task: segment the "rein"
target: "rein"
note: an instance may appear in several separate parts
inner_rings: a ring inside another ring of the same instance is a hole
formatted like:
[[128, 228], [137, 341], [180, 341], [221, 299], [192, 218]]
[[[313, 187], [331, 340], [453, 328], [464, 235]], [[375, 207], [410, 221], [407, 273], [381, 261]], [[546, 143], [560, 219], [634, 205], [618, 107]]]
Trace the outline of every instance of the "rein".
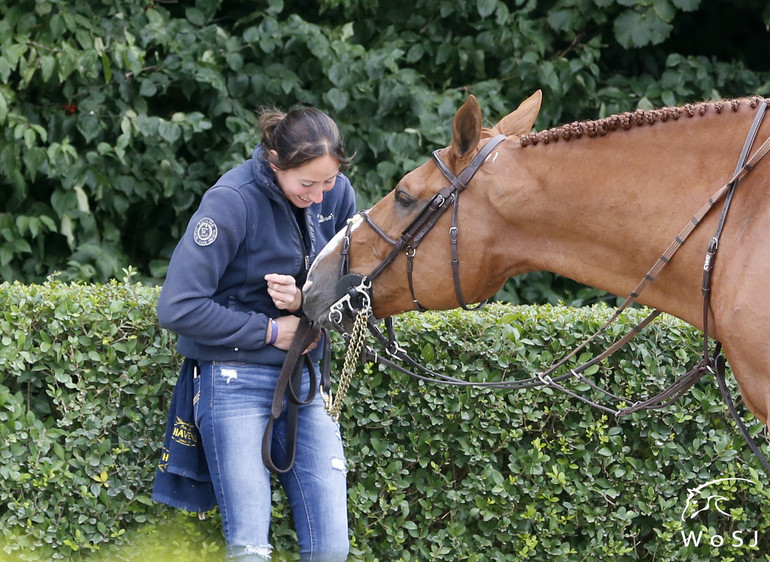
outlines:
[[[748, 159], [748, 156], [767, 109], [767, 101], [763, 99], [755, 116], [731, 179], [716, 191], [691, 219], [608, 321], [591, 336], [566, 356], [543, 372], [527, 379], [507, 380], [492, 382], [470, 382], [432, 371], [410, 357], [397, 343], [390, 318], [385, 319], [387, 335], [372, 321], [371, 304], [372, 281], [403, 251], [406, 255], [408, 280], [413, 302], [418, 311], [426, 310], [415, 297], [412, 279], [412, 266], [417, 246], [449, 206], [453, 205], [453, 217], [450, 232], [454, 284], [458, 301], [465, 310], [477, 310], [481, 305], [470, 309], [463, 299], [459, 278], [459, 261], [457, 257], [457, 216], [459, 195], [496, 146], [506, 138], [500, 134], [488, 142], [459, 176], [455, 176], [441, 160], [438, 150], [433, 153], [433, 161], [451, 183], [439, 191], [406, 229], [398, 240], [393, 239], [363, 211], [359, 214], [373, 230], [394, 248], [367, 277], [349, 273], [350, 222], [344, 237], [341, 252], [339, 299], [330, 309], [329, 319], [351, 344], [361, 349], [358, 335], [355, 341], [345, 332], [341, 322], [345, 314], [367, 315], [369, 331], [385, 350], [388, 359], [366, 346], [355, 354], [361, 354], [362, 360], [378, 363], [419, 380], [451, 385], [510, 390], [548, 386], [596, 408], [620, 417], [648, 409], [658, 409], [671, 405], [708, 372], [714, 374], [726, 404], [749, 446], [770, 474], [770, 464], [761, 452], [743, 423], [733, 403], [725, 383], [725, 361], [721, 353], [721, 345], [718, 341], [712, 354], [709, 349], [709, 317], [712, 274], [721, 236], [735, 189], [739, 183], [770, 150], [770, 137]], [[655, 310], [598, 356], [562, 375], [554, 376], [557, 371], [609, 328], [656, 278], [715, 204], [725, 198], [716, 231], [707, 248], [703, 270], [704, 345], [702, 357], [695, 367], [677, 379], [672, 385], [653, 397], [622, 408], [608, 407], [578, 394], [561, 385], [566, 379], [574, 378], [619, 403], [629, 401], [598, 386], [583, 375], [585, 371], [611, 355], [632, 339], [662, 313]], [[408, 364], [408, 369], [393, 360]]]
[[[293, 466], [296, 453], [299, 407], [311, 403], [315, 396], [317, 381], [316, 369], [309, 355], [303, 353], [316, 338], [320, 332], [320, 328], [305, 318], [301, 318], [278, 378], [274, 392], [270, 415], [264, 431], [261, 452], [264, 465], [273, 473], [282, 474], [290, 471]], [[286, 464], [282, 466], [276, 464], [272, 456], [273, 427], [283, 410], [284, 401], [286, 401]], [[310, 377], [310, 388], [306, 397], [301, 399], [300, 394], [303, 366], [307, 366]]]

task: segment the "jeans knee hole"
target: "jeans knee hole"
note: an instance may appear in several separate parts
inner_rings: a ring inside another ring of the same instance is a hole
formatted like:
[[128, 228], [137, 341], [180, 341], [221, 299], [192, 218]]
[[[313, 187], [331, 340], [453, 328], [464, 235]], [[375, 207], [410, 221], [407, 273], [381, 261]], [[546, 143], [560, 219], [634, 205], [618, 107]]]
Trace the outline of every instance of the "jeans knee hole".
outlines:
[[331, 465], [333, 469], [338, 470], [346, 474], [347, 470], [346, 463], [344, 459], [337, 457], [331, 457]]
[[244, 554], [249, 555], [255, 555], [267, 560], [271, 560], [272, 546], [270, 545], [264, 545], [260, 546], [250, 545], [246, 545], [244, 548]]

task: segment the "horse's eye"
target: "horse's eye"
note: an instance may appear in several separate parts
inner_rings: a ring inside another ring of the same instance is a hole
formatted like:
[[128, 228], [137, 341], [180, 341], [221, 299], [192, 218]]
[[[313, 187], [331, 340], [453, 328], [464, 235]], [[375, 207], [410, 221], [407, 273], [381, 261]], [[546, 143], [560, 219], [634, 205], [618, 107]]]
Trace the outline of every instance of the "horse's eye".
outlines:
[[408, 207], [412, 205], [414, 201], [406, 192], [398, 188], [395, 193], [395, 199], [398, 203], [404, 207]]

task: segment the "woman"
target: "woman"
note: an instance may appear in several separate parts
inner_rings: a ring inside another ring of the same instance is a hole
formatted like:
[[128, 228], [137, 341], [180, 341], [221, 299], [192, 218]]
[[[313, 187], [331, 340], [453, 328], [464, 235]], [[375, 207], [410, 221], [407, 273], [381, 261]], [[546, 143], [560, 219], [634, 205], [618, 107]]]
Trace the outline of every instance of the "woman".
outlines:
[[[272, 548], [268, 540], [271, 504], [270, 475], [262, 462], [261, 445], [277, 379], [299, 321], [303, 286], [309, 265], [320, 250], [355, 212], [355, 197], [349, 181], [342, 173], [349, 164], [337, 126], [329, 116], [318, 109], [302, 108], [285, 114], [272, 109], [260, 115], [262, 138], [251, 159], [224, 174], [204, 195], [173, 255], [158, 304], [158, 314], [161, 325], [179, 334], [178, 352], [199, 364], [194, 384], [195, 422], [200, 432], [216, 500], [219, 505], [229, 560], [269, 560]], [[300, 407], [295, 461], [292, 470], [278, 476], [291, 505], [302, 558], [316, 560], [346, 560], [348, 548], [345, 465], [339, 427], [327, 416], [319, 393], [309, 405]], [[277, 419], [274, 430], [272, 451], [277, 465], [286, 445], [284, 420]], [[304, 371], [302, 395], [307, 396], [310, 376]], [[320, 357], [321, 346], [308, 351], [316, 363]]]

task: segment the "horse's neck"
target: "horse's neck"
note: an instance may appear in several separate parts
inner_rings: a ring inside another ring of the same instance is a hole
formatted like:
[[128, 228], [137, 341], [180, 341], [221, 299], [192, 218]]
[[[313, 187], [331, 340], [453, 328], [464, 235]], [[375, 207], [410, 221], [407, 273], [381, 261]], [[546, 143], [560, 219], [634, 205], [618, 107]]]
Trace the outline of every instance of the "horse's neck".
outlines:
[[[516, 249], [526, 256], [524, 269], [552, 271], [621, 296], [627, 296], [690, 219], [731, 176], [752, 117], [748, 110], [739, 114], [699, 116], [612, 132], [602, 137], [577, 139], [521, 149], [514, 157], [525, 173], [510, 173], [513, 178], [527, 177], [525, 191], [510, 199], [515, 208], [509, 222], [521, 242]], [[697, 325], [697, 309], [703, 259], [708, 239], [713, 235], [716, 213], [712, 212], [686, 243], [658, 281], [650, 287], [640, 301], [676, 314]], [[520, 188], [512, 184], [512, 194]]]

